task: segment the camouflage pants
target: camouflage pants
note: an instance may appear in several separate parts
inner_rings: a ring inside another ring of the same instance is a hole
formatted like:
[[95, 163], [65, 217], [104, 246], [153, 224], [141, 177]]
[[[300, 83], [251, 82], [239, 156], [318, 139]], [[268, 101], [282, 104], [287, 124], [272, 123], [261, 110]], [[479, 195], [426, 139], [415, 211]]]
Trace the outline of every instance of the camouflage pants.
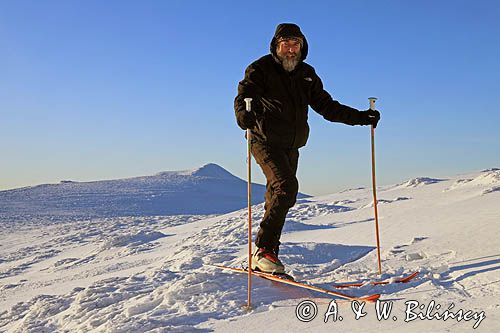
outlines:
[[299, 185], [296, 176], [299, 154], [298, 149], [281, 149], [267, 146], [261, 143], [256, 142], [252, 144], [252, 154], [262, 170], [267, 180], [265, 198], [265, 213], [258, 232], [255, 242], [256, 246], [277, 252], [280, 244], [279, 240], [288, 210], [295, 205]]

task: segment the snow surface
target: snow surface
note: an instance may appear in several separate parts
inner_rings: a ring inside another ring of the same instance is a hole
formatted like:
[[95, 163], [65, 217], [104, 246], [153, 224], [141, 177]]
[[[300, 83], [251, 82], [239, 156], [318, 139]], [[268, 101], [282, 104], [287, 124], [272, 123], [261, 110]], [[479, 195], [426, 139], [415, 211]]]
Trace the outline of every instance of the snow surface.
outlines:
[[[37, 204], [24, 201], [17, 207], [21, 212], [30, 211], [29, 216], [11, 209], [0, 225], [0, 332], [235, 332], [284, 332], [378, 331], [389, 332], [470, 332], [476, 320], [419, 320], [404, 322], [406, 301], [415, 300], [425, 306], [433, 300], [445, 309], [484, 312], [485, 317], [475, 332], [500, 332], [500, 241], [500, 169], [493, 169], [441, 179], [421, 177], [396, 185], [378, 188], [379, 216], [383, 275], [377, 275], [373, 205], [370, 189], [354, 189], [319, 197], [301, 198], [289, 213], [283, 235], [280, 256], [290, 274], [299, 280], [330, 289], [336, 283], [395, 277], [418, 269], [420, 275], [410, 283], [373, 286], [366, 284], [362, 288], [341, 291], [356, 296], [382, 292], [382, 301], [394, 301], [390, 320], [377, 321], [373, 304], [365, 304], [366, 317], [355, 320], [350, 303], [336, 298], [343, 321], [323, 321], [323, 316], [333, 297], [253, 277], [253, 310], [249, 313], [242, 307], [246, 302], [247, 275], [222, 271], [207, 264], [221, 264], [239, 267], [246, 262], [247, 247], [246, 210], [242, 209], [223, 214], [159, 216], [112, 216], [79, 218], [80, 210], [62, 206], [56, 211], [57, 219], [51, 219], [48, 211], [43, 214], [30, 214], [40, 208]], [[294, 312], [302, 300], [313, 300], [318, 306], [318, 316], [310, 322], [299, 322]], [[263, 214], [263, 204], [254, 205], [254, 233]], [[194, 172], [158, 174], [158, 178], [192, 177]], [[115, 183], [98, 184], [104, 192]], [[68, 219], [59, 214], [64, 209]], [[55, 194], [45, 187], [45, 193]]]
[[[143, 216], [227, 213], [245, 207], [247, 203], [247, 182], [233, 175], [218, 165], [211, 163], [194, 170], [160, 172], [155, 175], [113, 180], [86, 182], [62, 181], [58, 184], [47, 184], [4, 191], [0, 191], [0, 222], [23, 218], [29, 220], [36, 218], [48, 218], [54, 220], [60, 220], [102, 217]], [[265, 186], [253, 183], [253, 204], [262, 203]], [[299, 197], [308, 197], [301, 193]]]

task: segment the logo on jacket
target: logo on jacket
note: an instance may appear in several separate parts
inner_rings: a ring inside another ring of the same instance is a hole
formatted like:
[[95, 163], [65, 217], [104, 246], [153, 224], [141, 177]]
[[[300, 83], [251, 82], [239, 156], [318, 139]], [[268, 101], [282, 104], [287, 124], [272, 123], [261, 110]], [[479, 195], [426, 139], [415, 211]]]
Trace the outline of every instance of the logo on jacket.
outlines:
[[310, 77], [305, 77], [304, 79], [307, 81], [312, 82], [312, 78]]

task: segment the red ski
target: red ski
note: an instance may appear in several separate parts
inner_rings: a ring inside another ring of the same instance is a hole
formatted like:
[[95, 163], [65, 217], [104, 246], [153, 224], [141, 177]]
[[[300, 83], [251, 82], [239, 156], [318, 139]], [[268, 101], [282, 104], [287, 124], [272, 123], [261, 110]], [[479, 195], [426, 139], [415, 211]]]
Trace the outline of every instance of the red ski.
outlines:
[[413, 273], [405, 276], [394, 279], [389, 279], [381, 281], [373, 281], [361, 282], [349, 283], [335, 284], [334, 287], [338, 289], [357, 287], [360, 287], [368, 284], [371, 285], [384, 285], [392, 283], [406, 283], [410, 281], [418, 275], [420, 273], [417, 271]]
[[[381, 294], [374, 294], [366, 296], [358, 297], [345, 294], [331, 290], [321, 288], [308, 284], [294, 281], [289, 279], [285, 277], [279, 277], [279, 275], [274, 275], [270, 273], [266, 273], [258, 271], [252, 271], [251, 274], [269, 280], [279, 282], [290, 285], [311, 290], [349, 300], [366, 301], [373, 302], [380, 298]], [[236, 272], [248, 274], [247, 269], [229, 267], [220, 265], [209, 265], [211, 266]]]

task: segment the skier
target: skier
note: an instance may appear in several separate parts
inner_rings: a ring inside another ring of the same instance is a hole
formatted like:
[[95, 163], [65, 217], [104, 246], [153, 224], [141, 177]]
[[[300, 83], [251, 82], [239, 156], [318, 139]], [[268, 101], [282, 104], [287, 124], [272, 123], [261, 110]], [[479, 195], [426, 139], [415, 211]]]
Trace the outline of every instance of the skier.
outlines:
[[[251, 129], [251, 152], [266, 177], [265, 212], [255, 242], [256, 247], [252, 256], [252, 270], [275, 273], [284, 273], [284, 266], [278, 257], [281, 232], [289, 209], [294, 206], [299, 186], [296, 176], [299, 154], [298, 149], [306, 144], [309, 132], [308, 119], [308, 106], [331, 122], [339, 122], [350, 125], [371, 125], [376, 126], [380, 118], [380, 112], [373, 110], [360, 111], [354, 108], [344, 105], [333, 99], [329, 93], [323, 89], [323, 84], [312, 66], [304, 62], [308, 52], [308, 43], [299, 26], [292, 23], [283, 23], [278, 25], [270, 44], [270, 53], [251, 63], [246, 69], [244, 79], [239, 82], [237, 95], [234, 104], [237, 123], [243, 130]], [[246, 112], [244, 98], [252, 98], [252, 112]]]

